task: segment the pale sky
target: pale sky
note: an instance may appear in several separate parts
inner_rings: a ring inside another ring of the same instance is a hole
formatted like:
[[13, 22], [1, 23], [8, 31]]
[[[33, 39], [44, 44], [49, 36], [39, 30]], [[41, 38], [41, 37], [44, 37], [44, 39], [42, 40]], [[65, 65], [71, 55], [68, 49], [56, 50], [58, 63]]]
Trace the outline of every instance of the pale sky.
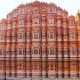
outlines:
[[[80, 8], [80, 0], [37, 0], [38, 1], [46, 2], [51, 3], [51, 2], [57, 4], [55, 5], [59, 6], [64, 9], [68, 11], [69, 15], [76, 15], [77, 12]], [[5, 18], [7, 17], [5, 16], [19, 5], [23, 3], [24, 4], [31, 2], [36, 1], [36, 0], [1, 0], [0, 3], [0, 19]]]

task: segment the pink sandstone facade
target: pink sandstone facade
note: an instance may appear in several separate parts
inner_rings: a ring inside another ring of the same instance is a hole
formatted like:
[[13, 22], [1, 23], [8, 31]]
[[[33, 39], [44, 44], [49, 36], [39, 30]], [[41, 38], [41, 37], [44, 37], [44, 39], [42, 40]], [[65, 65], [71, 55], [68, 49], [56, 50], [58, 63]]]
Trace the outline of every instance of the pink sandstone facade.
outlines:
[[58, 7], [53, 3], [48, 3], [36, 1], [31, 3], [19, 5], [18, 7], [8, 14], [6, 19], [2, 19], [0, 22], [0, 80], [19, 80], [53, 80], [58, 79], [63, 80], [61, 79], [67, 80], [72, 78], [79, 79], [80, 77], [80, 13], [77, 14], [77, 19], [73, 16], [68, 16], [68, 12], [59, 7]]

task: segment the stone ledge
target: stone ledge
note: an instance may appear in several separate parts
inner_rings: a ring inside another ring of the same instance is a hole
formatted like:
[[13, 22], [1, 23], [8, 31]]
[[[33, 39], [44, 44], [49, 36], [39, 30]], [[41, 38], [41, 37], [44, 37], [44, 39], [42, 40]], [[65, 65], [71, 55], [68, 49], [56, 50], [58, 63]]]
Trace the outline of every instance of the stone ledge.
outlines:
[[[80, 78], [55, 78], [57, 79], [51, 78], [8, 78], [5, 80], [80, 80]], [[0, 80], [4, 80], [5, 79], [0, 79]]]

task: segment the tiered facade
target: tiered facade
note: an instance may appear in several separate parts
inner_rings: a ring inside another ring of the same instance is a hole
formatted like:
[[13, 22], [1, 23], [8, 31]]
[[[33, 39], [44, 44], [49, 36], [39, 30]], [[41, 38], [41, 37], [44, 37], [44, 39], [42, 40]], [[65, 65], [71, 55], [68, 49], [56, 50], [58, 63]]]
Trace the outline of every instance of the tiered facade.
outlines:
[[35, 2], [26, 4], [25, 5], [23, 4], [19, 6], [10, 13], [8, 14], [6, 19], [2, 19], [0, 22], [0, 79], [12, 79], [14, 80], [19, 78], [23, 78], [33, 80], [31, 79], [37, 78], [36, 80], [43, 78], [47, 80], [52, 80], [55, 78], [80, 78], [80, 16], [79, 12], [77, 15], [77, 19], [76, 21], [74, 16], [72, 16], [68, 17], [68, 12], [58, 7], [53, 3], [49, 3], [49, 4], [36, 1]]

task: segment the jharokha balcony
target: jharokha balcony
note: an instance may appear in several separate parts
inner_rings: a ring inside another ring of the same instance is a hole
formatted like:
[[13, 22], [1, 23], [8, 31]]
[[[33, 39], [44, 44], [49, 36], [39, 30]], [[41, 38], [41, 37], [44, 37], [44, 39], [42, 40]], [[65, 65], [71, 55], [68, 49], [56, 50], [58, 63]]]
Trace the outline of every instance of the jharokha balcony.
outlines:
[[8, 14], [7, 14], [6, 18], [1, 20], [0, 23], [0, 80], [59, 80], [64, 80], [73, 79], [75, 80], [80, 79], [80, 13], [78, 12], [76, 16], [69, 16], [67, 11], [59, 7], [56, 4], [52, 3], [48, 3], [35, 1], [35, 2], [24, 4], [19, 5], [18, 7]]

